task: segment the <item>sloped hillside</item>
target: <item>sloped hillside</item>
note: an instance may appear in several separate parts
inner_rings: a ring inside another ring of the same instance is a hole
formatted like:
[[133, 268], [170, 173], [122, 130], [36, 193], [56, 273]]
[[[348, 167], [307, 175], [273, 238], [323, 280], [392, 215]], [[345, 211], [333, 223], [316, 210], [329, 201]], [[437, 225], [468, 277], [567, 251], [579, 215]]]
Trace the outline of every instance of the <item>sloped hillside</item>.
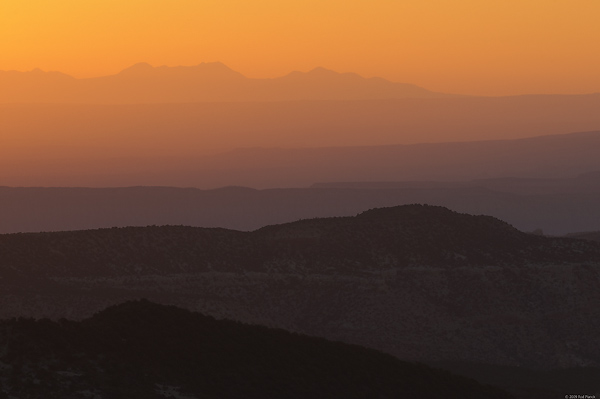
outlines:
[[0, 235], [0, 287], [2, 294], [1, 317], [22, 316], [83, 319], [112, 304], [139, 298], [180, 306], [220, 318], [228, 318], [371, 347], [407, 360], [466, 362], [537, 368], [600, 366], [600, 345], [597, 338], [600, 327], [600, 243], [566, 238], [552, 238], [526, 234], [495, 218], [454, 213], [442, 207], [412, 205], [371, 210], [353, 217], [302, 220], [294, 223], [270, 226], [248, 233], [219, 229], [205, 229], [174, 226], [109, 229], [74, 232]]
[[80, 322], [23, 319], [0, 322], [0, 344], [3, 350], [0, 356], [0, 397], [57, 398], [162, 398], [167, 397], [204, 398], [286, 398], [395, 398], [402, 397], [431, 398], [509, 398], [508, 394], [497, 389], [420, 364], [402, 362], [388, 355], [364, 348], [262, 327], [215, 319], [178, 308], [159, 305], [146, 301], [135, 301], [112, 307]]
[[473, 266], [512, 266], [543, 262], [568, 263], [600, 260], [600, 246], [592, 243], [561, 238], [547, 238], [526, 234], [495, 218], [455, 213], [445, 208], [423, 205], [410, 205], [391, 208], [381, 208], [364, 212], [355, 217], [313, 219], [266, 227], [250, 233], [229, 230], [168, 226], [133, 227], [67, 232], [0, 235], [0, 272], [7, 276], [117, 276], [217, 271], [222, 272], [268, 272], [276, 265], [281, 265], [281, 272], [336, 273], [385, 271], [396, 268], [423, 266], [450, 268]]

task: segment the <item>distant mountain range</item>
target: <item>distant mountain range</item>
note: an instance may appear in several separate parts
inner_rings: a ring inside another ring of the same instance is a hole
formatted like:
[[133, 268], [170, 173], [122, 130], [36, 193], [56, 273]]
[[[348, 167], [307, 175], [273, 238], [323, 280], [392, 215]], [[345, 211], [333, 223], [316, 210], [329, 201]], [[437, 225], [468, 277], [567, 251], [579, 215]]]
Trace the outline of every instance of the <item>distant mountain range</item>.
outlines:
[[298, 188], [258, 190], [240, 187], [230, 187], [212, 190], [164, 187], [93, 188], [22, 188], [0, 187], [0, 233], [54, 231], [133, 226], [162, 225], [187, 225], [201, 227], [218, 227], [249, 231], [271, 224], [290, 222], [303, 218], [349, 216], [371, 208], [416, 203], [424, 203], [445, 206], [456, 211], [478, 214], [488, 214], [505, 220], [520, 230], [529, 232], [540, 229], [543, 234], [555, 235], [600, 229], [600, 174], [589, 173], [574, 178], [552, 179], [527, 179], [509, 178], [451, 182], [427, 181], [321, 183], [309, 188]]
[[[371, 208], [420, 203], [445, 206], [456, 211], [492, 215], [508, 222], [523, 231], [542, 230], [544, 234], [556, 235], [600, 229], [600, 132], [590, 132], [528, 139], [463, 143], [446, 143], [396, 146], [296, 149], [255, 149], [237, 150], [199, 159], [178, 159], [156, 160], [148, 169], [132, 176], [118, 174], [127, 168], [116, 159], [108, 159], [99, 165], [107, 175], [103, 182], [141, 183], [149, 186], [116, 188], [35, 187], [0, 187], [0, 233], [29, 232], [172, 224], [252, 230], [271, 224], [289, 222], [303, 218], [353, 215]], [[60, 182], [85, 184], [91, 178], [84, 164], [64, 162], [57, 168], [46, 167], [43, 172]], [[156, 186], [174, 182], [181, 186], [228, 186], [212, 190]], [[0, 176], [13, 173], [22, 179], [23, 169], [7, 167], [0, 169]], [[61, 171], [76, 174], [70, 180], [57, 177]], [[240, 186], [285, 187], [258, 190]]]
[[234, 185], [260, 188], [281, 187], [299, 187], [321, 182], [357, 181], [368, 182], [425, 180], [452, 181], [503, 178], [564, 178], [586, 173], [600, 171], [600, 130], [558, 135], [551, 135], [509, 140], [493, 140], [462, 142], [427, 143], [404, 145], [327, 147], [313, 148], [248, 148], [235, 150], [206, 158], [198, 163], [195, 181], [216, 181], [221, 178], [221, 185]]
[[310, 100], [341, 100], [450, 97], [445, 94], [435, 93], [411, 84], [394, 83], [381, 78], [365, 78], [353, 73], [338, 73], [322, 68], [316, 68], [307, 73], [293, 72], [280, 78], [264, 79], [247, 78], [218, 62], [186, 67], [153, 67], [146, 63], [136, 64], [114, 75], [95, 78], [79, 79], [57, 72], [44, 72], [38, 69], [30, 72], [0, 71], [0, 103], [90, 103], [113, 104], [255, 101]]
[[176, 226], [92, 230], [76, 232], [0, 235], [0, 290], [3, 302], [0, 317], [18, 316], [83, 318], [111, 304], [142, 297], [163, 303], [174, 304], [221, 318], [225, 317], [371, 347], [405, 359], [433, 362], [456, 361], [536, 368], [600, 366], [600, 349], [596, 335], [600, 327], [598, 282], [600, 278], [600, 244], [590, 241], [525, 234], [492, 217], [459, 214], [440, 207], [415, 205], [371, 210], [354, 217], [313, 219], [266, 227], [251, 233], [220, 229], [204, 229]]
[[[0, 186], [85, 186], [102, 187], [147, 185], [210, 188], [235, 185], [258, 188], [299, 187], [330, 181], [462, 180], [499, 177], [567, 177], [599, 169], [597, 132], [600, 127], [600, 95], [583, 96], [529, 96], [494, 98], [412, 98], [383, 100], [251, 102], [117, 105], [71, 104], [0, 104]], [[566, 136], [570, 132], [589, 132]]]
[[[119, 105], [0, 105], [0, 123], [3, 141], [0, 151], [0, 186], [137, 186], [141, 185], [210, 188], [232, 185], [260, 188], [299, 187], [330, 181], [466, 180], [499, 177], [542, 178], [567, 177], [600, 169], [597, 153], [600, 149], [600, 95], [587, 97], [474, 99], [412, 99], [377, 101], [167, 104]], [[564, 131], [570, 126], [593, 127], [597, 130], [568, 134], [550, 134]]]

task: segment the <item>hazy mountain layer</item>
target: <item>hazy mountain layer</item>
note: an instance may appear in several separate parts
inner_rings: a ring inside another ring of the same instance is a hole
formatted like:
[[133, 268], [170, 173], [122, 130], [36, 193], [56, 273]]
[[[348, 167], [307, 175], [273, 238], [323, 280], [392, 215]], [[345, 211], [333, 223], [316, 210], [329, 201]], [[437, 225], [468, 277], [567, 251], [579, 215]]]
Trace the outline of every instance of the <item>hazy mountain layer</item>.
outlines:
[[80, 322], [61, 321], [57, 323], [46, 320], [35, 321], [22, 319], [0, 322], [0, 343], [4, 349], [0, 356], [0, 389], [4, 396], [59, 398], [185, 398], [362, 398], [366, 397], [389, 398], [408, 397], [429, 398], [510, 398], [508, 394], [496, 389], [480, 385], [472, 380], [419, 364], [402, 362], [390, 356], [363, 348], [294, 334], [288, 332], [215, 319], [173, 307], [166, 307], [142, 301], [125, 303], [108, 309]]
[[[427, 180], [465, 180], [507, 177], [530, 178], [563, 178], [600, 170], [600, 132], [596, 131], [507, 140], [395, 145], [304, 148], [273, 148], [292, 139], [293, 147], [339, 144], [349, 145], [368, 141], [391, 142], [404, 140], [402, 130], [395, 127], [382, 127], [382, 120], [372, 125], [365, 120], [354, 125], [356, 135], [343, 128], [338, 129], [304, 115], [298, 125], [285, 122], [286, 116], [279, 115], [281, 124], [274, 130], [253, 124], [271, 124], [268, 117], [262, 119], [248, 110], [248, 120], [224, 113], [216, 120], [204, 123], [202, 114], [195, 114], [200, 120], [186, 120], [200, 104], [171, 110], [189, 115], [169, 117], [167, 121], [159, 121], [161, 109], [148, 116], [149, 109], [133, 107], [125, 112], [136, 114], [137, 122], [131, 122], [126, 115], [102, 118], [100, 114], [93, 118], [84, 111], [67, 116], [50, 107], [42, 111], [47, 115], [40, 117], [36, 112], [21, 114], [26, 109], [0, 109], [8, 120], [5, 139], [6, 145], [0, 148], [0, 184], [7, 186], [63, 186], [105, 187], [142, 185], [214, 188], [232, 185], [261, 188], [304, 187], [320, 182]], [[266, 145], [270, 148], [247, 148], [209, 154], [204, 151], [219, 142], [225, 146]], [[380, 141], [377, 135], [393, 131], [392, 136]]]
[[71, 103], [121, 104], [211, 102], [306, 100], [344, 100], [435, 97], [450, 97], [444, 94], [435, 93], [411, 84], [394, 83], [381, 78], [364, 78], [356, 74], [348, 73], [341, 74], [322, 68], [316, 68], [307, 73], [293, 72], [283, 77], [270, 79], [250, 79], [217, 62], [188, 67], [153, 67], [145, 63], [139, 63], [115, 75], [94, 78], [76, 79], [61, 73], [36, 70], [30, 72], [0, 71], [0, 103]]
[[546, 234], [554, 235], [600, 229], [600, 174], [589, 173], [575, 178], [555, 179], [519, 179], [515, 178], [491, 179], [463, 182], [438, 182], [430, 181], [321, 183], [309, 188], [255, 190], [246, 188], [234, 187], [212, 190], [158, 187], [105, 188], [18, 188], [0, 187], [0, 233], [76, 230], [111, 227], [162, 225], [186, 225], [200, 227], [220, 227], [247, 231], [274, 224], [315, 217], [348, 216], [373, 208], [415, 203], [425, 203], [444, 206], [456, 211], [477, 214], [488, 214], [506, 221], [522, 231], [542, 230]]
[[490, 217], [458, 214], [443, 208], [416, 205], [368, 211], [355, 217], [315, 219], [268, 227], [249, 233], [228, 230], [181, 227], [130, 228], [58, 233], [0, 235], [3, 316], [84, 317], [112, 303], [131, 298], [145, 297], [212, 314], [368, 346], [403, 358], [430, 361], [456, 361], [544, 368], [600, 365], [600, 349], [597, 338], [600, 320], [597, 304], [600, 300], [600, 247], [598, 243], [564, 238], [549, 238], [522, 233], [507, 224]]
[[600, 170], [600, 158], [596, 155], [600, 147], [600, 131], [544, 136], [523, 139], [379, 146], [316, 148], [252, 148], [236, 150], [213, 158], [212, 162], [207, 163], [215, 172], [198, 176], [198, 182], [204, 177], [227, 176], [227, 181], [231, 184], [255, 187], [286, 187], [294, 183], [299, 186], [320, 182], [358, 181], [369, 182], [408, 180], [435, 180], [448, 181], [512, 177], [523, 178], [563, 178]]

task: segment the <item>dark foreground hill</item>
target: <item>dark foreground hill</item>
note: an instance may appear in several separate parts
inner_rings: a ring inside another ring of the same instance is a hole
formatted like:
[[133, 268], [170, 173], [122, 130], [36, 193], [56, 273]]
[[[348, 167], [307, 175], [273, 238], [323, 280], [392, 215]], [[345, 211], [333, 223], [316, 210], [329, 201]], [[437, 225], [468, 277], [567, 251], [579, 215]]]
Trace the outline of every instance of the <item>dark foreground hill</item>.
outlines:
[[510, 398], [508, 394], [489, 386], [483, 386], [472, 380], [420, 364], [403, 362], [391, 356], [364, 348], [262, 327], [221, 320], [173, 307], [159, 305], [146, 301], [136, 301], [114, 306], [80, 322], [20, 319], [0, 322], [0, 344], [3, 348], [0, 358], [0, 397], [42, 398], [178, 398], [304, 398], [425, 398], [490, 398]]
[[523, 233], [493, 217], [459, 214], [440, 207], [413, 205], [367, 211], [355, 217], [313, 219], [266, 227], [252, 232], [174, 226], [109, 229], [72, 232], [0, 235], [0, 284], [2, 317], [22, 316], [84, 318], [112, 304], [143, 297], [158, 302], [177, 305], [220, 318], [228, 318], [375, 348], [403, 359], [431, 362], [461, 362], [543, 369], [600, 366], [600, 307], [600, 243], [566, 238], [551, 238]]

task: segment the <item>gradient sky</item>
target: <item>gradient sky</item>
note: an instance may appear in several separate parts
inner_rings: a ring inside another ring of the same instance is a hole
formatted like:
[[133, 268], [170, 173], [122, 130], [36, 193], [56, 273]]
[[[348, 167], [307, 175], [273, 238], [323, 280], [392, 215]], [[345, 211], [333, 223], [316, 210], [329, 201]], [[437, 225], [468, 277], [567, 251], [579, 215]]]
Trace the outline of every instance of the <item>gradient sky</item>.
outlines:
[[58, 70], [77, 77], [87, 77], [112, 74], [142, 60], [156, 66], [196, 65], [202, 62], [220, 61], [249, 77], [277, 77], [294, 70], [307, 71], [319, 65], [340, 72], [355, 72], [367, 77], [380, 76], [394, 81], [412, 83], [437, 91], [472, 94], [497, 95], [533, 93], [579, 93], [600, 92], [600, 27], [600, 0], [427, 0], [423, 1], [389, 0], [19, 0], [0, 0], [0, 70]]

